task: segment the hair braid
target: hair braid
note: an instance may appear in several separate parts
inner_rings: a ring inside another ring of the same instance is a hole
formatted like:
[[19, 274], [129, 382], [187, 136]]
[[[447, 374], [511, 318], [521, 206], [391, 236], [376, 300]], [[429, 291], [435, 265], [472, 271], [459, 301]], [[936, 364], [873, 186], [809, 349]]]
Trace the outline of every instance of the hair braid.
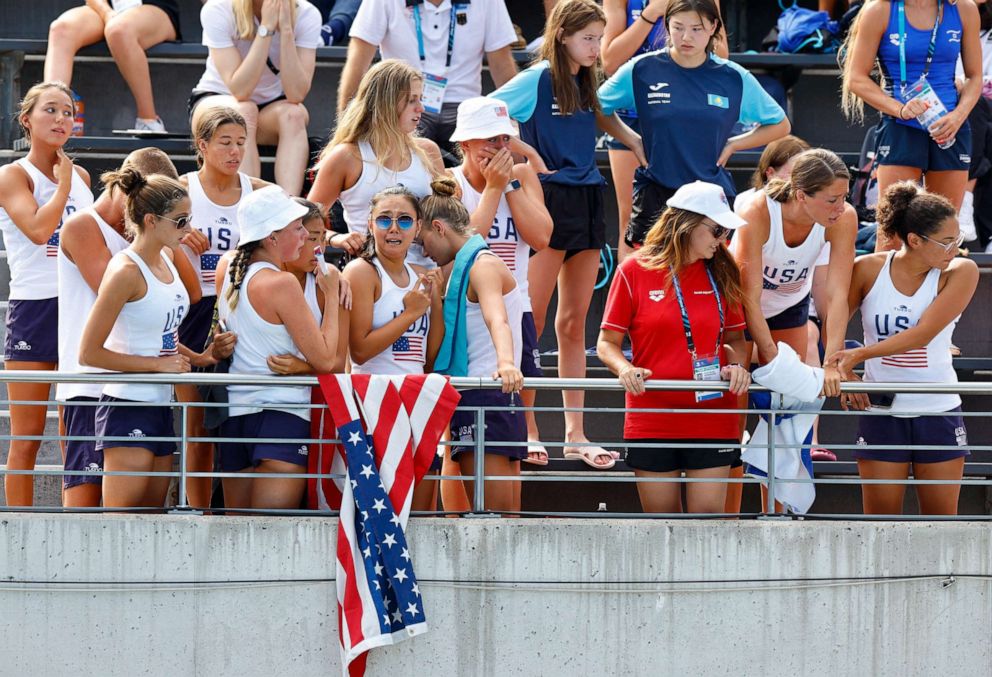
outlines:
[[249, 262], [252, 255], [262, 244], [260, 241], [254, 241], [238, 247], [234, 257], [230, 265], [228, 273], [231, 284], [226, 293], [227, 304], [232, 312], [237, 306], [239, 298], [239, 293], [249, 266]]

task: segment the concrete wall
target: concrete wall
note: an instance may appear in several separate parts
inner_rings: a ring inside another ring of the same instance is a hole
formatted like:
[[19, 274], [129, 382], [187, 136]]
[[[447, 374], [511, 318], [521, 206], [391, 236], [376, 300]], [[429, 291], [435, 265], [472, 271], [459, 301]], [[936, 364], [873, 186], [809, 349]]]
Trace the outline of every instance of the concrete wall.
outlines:
[[[462, 519], [415, 521], [409, 532], [431, 632], [372, 655], [368, 675], [835, 675], [984, 675], [992, 673], [990, 581], [965, 576], [991, 574], [992, 536], [984, 524], [616, 521]], [[0, 675], [41, 675], [339, 675], [333, 578], [335, 519], [13, 515], [0, 516]], [[930, 578], [902, 581], [890, 577], [956, 575], [949, 586]], [[846, 579], [884, 576], [891, 580], [795, 582], [797, 578]]]

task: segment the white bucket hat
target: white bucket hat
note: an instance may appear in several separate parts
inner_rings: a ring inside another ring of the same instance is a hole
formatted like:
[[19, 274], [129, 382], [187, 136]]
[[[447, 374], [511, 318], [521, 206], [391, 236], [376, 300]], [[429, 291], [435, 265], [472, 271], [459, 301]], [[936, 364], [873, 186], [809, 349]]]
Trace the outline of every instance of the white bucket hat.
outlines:
[[505, 134], [516, 137], [518, 133], [509, 116], [507, 106], [503, 101], [489, 97], [479, 97], [468, 98], [458, 105], [456, 127], [450, 138], [451, 142], [457, 142], [480, 139], [487, 139]]
[[270, 234], [283, 228], [293, 221], [304, 217], [308, 211], [306, 207], [294, 201], [281, 187], [273, 185], [252, 192], [243, 198], [238, 206], [237, 215], [240, 226], [240, 238], [238, 246], [262, 240]]
[[668, 207], [680, 209], [703, 215], [725, 228], [733, 230], [745, 225], [746, 221], [736, 214], [731, 208], [723, 188], [715, 184], [701, 181], [695, 181], [679, 188], [666, 203]]

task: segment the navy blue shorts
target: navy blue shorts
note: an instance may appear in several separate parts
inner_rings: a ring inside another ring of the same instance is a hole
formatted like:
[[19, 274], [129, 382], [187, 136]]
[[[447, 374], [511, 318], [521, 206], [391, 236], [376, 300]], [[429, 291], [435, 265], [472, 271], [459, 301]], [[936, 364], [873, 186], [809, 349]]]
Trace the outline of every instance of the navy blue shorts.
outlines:
[[603, 187], [599, 185], [568, 185], [546, 182], [542, 184], [545, 200], [545, 204], [554, 224], [549, 244], [550, 248], [567, 252], [566, 257], [585, 250], [602, 248], [605, 243], [606, 226]]
[[[625, 438], [624, 442], [646, 444], [678, 444], [683, 446], [666, 448], [628, 447], [625, 458], [625, 464], [631, 468], [650, 472], [663, 473], [681, 470], [695, 470], [726, 466], [730, 467], [740, 465], [740, 441], [733, 439], [645, 439]], [[720, 448], [698, 448], [702, 444], [711, 445], [715, 444], [726, 445]]]
[[[127, 403], [133, 401], [102, 395], [100, 399], [101, 405], [97, 407], [95, 417], [95, 430], [98, 440], [95, 447], [98, 452], [108, 448], [131, 447], [149, 450], [156, 456], [168, 456], [175, 453], [177, 446], [175, 441], [148, 441], [144, 438], [176, 437], [171, 403], [138, 403], [143, 406], [113, 406], [113, 403], [122, 402]], [[128, 439], [103, 441], [105, 437], [119, 437]]]
[[[66, 440], [64, 469], [68, 471], [103, 471], [103, 452], [96, 449], [96, 406], [85, 406], [72, 403], [89, 402], [98, 402], [99, 398], [81, 396], [68, 399], [62, 409], [66, 436], [83, 436], [92, 438], [84, 441], [74, 440]], [[65, 489], [85, 484], [102, 484], [102, 476], [90, 476], [64, 475], [63, 484]]]
[[[463, 410], [464, 407], [503, 407], [522, 404], [516, 395], [505, 394], [498, 390], [487, 390], [477, 389], [462, 391], [460, 403], [450, 422], [451, 438], [454, 443], [462, 442], [464, 446], [451, 446], [450, 456], [454, 460], [461, 452], [474, 453], [474, 447], [477, 411]], [[527, 446], [501, 446], [498, 442], [527, 442], [526, 424], [523, 411], [518, 409], [514, 411], [486, 411], [484, 415], [485, 437], [485, 453], [505, 456], [517, 461], [527, 457]]]
[[[771, 331], [797, 328], [805, 325], [809, 319], [810, 297], [808, 293], [805, 297], [794, 305], [784, 310], [771, 318], [766, 318], [766, 323]], [[749, 331], [745, 330], [745, 340], [752, 341], [753, 339]]]
[[36, 300], [9, 300], [6, 318], [6, 331], [4, 357], [4, 361], [16, 361], [58, 363], [58, 298]]
[[302, 418], [284, 411], [265, 410], [257, 413], [230, 417], [220, 427], [220, 436], [237, 439], [271, 439], [271, 442], [218, 442], [221, 471], [226, 472], [238, 472], [250, 467], [255, 468], [265, 460], [275, 460], [307, 467], [308, 461], [309, 445], [303, 442], [282, 440], [306, 440], [311, 438], [310, 423]]
[[[630, 117], [622, 114], [618, 116], [622, 122], [623, 122], [635, 132], [639, 134], [640, 132], [639, 117]], [[631, 150], [611, 136], [607, 136], [606, 147], [610, 150], [615, 150], [628, 151]]]
[[955, 170], [968, 171], [971, 164], [972, 145], [970, 124], [966, 121], [958, 131], [953, 145], [945, 150], [941, 149], [928, 133], [923, 130], [898, 123], [892, 117], [884, 116], [879, 126], [877, 140], [878, 147], [877, 154], [879, 165], [916, 167], [925, 171], [951, 171]]
[[213, 318], [217, 296], [206, 296], [196, 303], [192, 304], [188, 313], [183, 320], [178, 330], [180, 343], [196, 352], [201, 352], [206, 345]]
[[[892, 416], [859, 416], [857, 445], [875, 445], [880, 448], [864, 449], [854, 449], [853, 457], [860, 459], [898, 463], [933, 463], [951, 460], [969, 455], [966, 429], [958, 406], [942, 415], [903, 418]], [[924, 449], [911, 447], [928, 445], [958, 447], [954, 449]]]
[[522, 343], [521, 372], [526, 377], [542, 377], [544, 374], [541, 366], [536, 327], [531, 310], [522, 313]]

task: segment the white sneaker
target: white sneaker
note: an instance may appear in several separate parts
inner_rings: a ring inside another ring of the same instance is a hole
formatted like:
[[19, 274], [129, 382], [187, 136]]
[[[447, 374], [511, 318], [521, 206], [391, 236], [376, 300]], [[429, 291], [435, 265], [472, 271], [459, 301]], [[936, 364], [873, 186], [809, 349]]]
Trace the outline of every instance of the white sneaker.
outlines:
[[986, 247], [984, 251], [987, 254], [992, 254], [992, 241], [990, 241], [988, 245]]
[[974, 219], [974, 194], [970, 191], [965, 191], [958, 217], [960, 232], [966, 243], [978, 239], [977, 231]]
[[160, 118], [150, 119], [136, 118], [136, 119], [133, 129], [137, 131], [166, 133], [166, 130], [163, 123]]

